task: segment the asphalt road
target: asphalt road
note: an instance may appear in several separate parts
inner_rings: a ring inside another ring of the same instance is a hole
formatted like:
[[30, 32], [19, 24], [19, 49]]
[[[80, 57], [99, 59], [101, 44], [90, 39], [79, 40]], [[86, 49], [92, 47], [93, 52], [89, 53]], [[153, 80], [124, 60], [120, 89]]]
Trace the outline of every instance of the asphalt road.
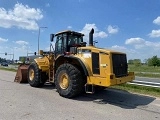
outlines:
[[135, 77], [135, 80], [137, 80], [149, 82], [153, 82], [160, 83], [160, 78], [155, 78], [143, 77]]
[[54, 86], [46, 84], [43, 88], [34, 88], [27, 84], [22, 84], [14, 83], [14, 77], [16, 73], [12, 72], [4, 71], [0, 70], [0, 120], [160, 120], [160, 98], [158, 98], [130, 93], [126, 91], [122, 91], [110, 89], [107, 89], [100, 93], [92, 94], [84, 94], [76, 98], [72, 99], [67, 99], [59, 96]]

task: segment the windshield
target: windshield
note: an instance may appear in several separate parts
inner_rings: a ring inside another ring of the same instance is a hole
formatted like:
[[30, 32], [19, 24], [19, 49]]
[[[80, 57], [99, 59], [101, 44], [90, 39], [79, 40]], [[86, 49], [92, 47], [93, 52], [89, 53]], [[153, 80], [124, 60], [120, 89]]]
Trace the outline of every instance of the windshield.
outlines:
[[83, 42], [83, 37], [81, 36], [73, 35], [69, 35], [68, 40], [68, 45], [79, 44], [82, 42]]

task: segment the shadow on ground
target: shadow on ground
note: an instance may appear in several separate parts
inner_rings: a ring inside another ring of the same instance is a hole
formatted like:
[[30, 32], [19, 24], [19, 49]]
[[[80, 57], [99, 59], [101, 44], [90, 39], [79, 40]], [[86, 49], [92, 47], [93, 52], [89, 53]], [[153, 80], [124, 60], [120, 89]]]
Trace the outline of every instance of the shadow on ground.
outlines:
[[46, 89], [50, 90], [55, 89], [55, 85], [50, 83], [45, 83], [43, 87], [40, 89]]
[[[106, 88], [105, 90], [97, 92], [93, 94], [87, 94], [85, 93], [78, 96], [72, 99], [72, 100], [83, 101], [91, 101], [97, 104], [109, 104], [117, 106], [122, 108], [129, 109], [133, 109], [138, 107], [139, 108], [145, 108], [149, 104], [157, 98], [142, 95], [130, 93], [128, 91], [115, 89], [110, 88]], [[47, 83], [41, 88], [39, 89], [44, 89], [51, 90], [55, 89], [55, 86], [53, 84]]]
[[83, 101], [93, 101], [94, 103], [101, 104], [109, 104], [121, 107], [122, 108], [129, 109], [133, 109], [138, 107], [143, 108], [147, 107], [148, 103], [149, 104], [157, 98], [141, 95], [130, 93], [127, 91], [114, 89], [108, 88], [104, 90], [100, 92], [98, 92], [94, 94], [84, 94], [75, 98], [74, 99], [74, 100]]

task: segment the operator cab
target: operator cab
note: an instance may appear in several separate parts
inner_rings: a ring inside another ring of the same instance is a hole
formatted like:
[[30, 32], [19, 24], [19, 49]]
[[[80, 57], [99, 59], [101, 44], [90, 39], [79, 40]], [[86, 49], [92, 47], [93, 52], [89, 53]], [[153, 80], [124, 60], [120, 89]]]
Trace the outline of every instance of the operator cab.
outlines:
[[66, 31], [63, 31], [56, 34], [55, 35], [56, 39], [55, 48], [55, 56], [59, 55], [60, 54], [70, 53], [74, 50], [72, 49], [77, 49], [77, 47], [86, 46], [86, 42], [83, 42], [83, 38], [84, 34], [72, 31], [68, 31], [70, 30]]

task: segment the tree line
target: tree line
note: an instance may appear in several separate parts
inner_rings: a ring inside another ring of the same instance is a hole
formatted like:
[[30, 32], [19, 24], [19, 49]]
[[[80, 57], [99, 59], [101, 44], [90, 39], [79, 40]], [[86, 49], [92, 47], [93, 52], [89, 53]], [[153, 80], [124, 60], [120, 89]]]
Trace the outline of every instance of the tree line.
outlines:
[[128, 64], [133, 64], [131, 65], [139, 66], [143, 64], [145, 64], [149, 66], [154, 66], [154, 67], [158, 66], [159, 68], [160, 64], [160, 58], [157, 57], [157, 55], [150, 58], [146, 59], [145, 59], [143, 63], [142, 63], [140, 59], [132, 59], [128, 60]]
[[0, 56], [0, 62], [5, 62], [7, 60], [5, 58], [1, 58]]

